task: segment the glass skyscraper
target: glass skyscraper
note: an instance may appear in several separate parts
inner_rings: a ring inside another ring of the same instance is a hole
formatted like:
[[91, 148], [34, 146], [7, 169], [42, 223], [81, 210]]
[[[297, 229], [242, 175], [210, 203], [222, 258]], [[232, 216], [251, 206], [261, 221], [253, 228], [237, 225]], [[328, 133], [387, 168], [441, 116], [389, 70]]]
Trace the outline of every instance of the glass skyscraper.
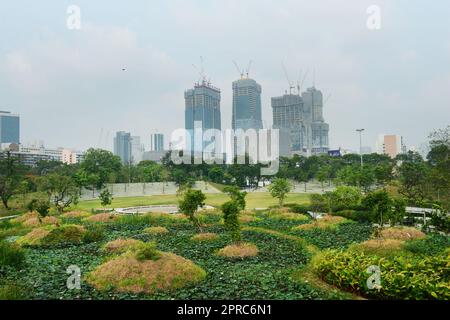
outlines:
[[214, 87], [209, 83], [203, 80], [201, 84], [196, 84], [193, 89], [187, 90], [184, 95], [185, 99], [185, 128], [190, 134], [190, 141], [186, 147], [186, 149], [196, 152], [202, 152], [205, 147], [205, 143], [195, 141], [194, 136], [194, 130], [197, 124], [201, 126], [197, 127], [203, 131], [210, 129], [216, 129], [221, 130], [221, 123], [220, 100], [221, 98], [220, 89]]
[[255, 80], [247, 78], [242, 78], [232, 83], [233, 97], [232, 122], [232, 129], [241, 129], [246, 130], [251, 128], [257, 130], [263, 128], [261, 110], [261, 87]]
[[120, 157], [122, 161], [123, 164], [130, 164], [131, 158], [131, 134], [127, 132], [122, 131], [118, 131], [114, 139], [114, 154]]
[[164, 135], [161, 133], [155, 133], [150, 135], [150, 151], [160, 151], [164, 150]]
[[0, 143], [13, 143], [20, 144], [20, 119], [19, 115], [9, 112], [5, 111], [0, 111]]

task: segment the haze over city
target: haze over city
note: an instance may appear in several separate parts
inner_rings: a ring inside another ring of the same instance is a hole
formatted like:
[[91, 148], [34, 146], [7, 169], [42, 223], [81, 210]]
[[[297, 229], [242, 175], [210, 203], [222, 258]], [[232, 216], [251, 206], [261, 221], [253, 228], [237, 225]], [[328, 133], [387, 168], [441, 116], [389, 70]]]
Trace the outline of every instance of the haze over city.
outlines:
[[[286, 66], [290, 80], [296, 82], [308, 70], [303, 89], [315, 85], [326, 97], [331, 95], [324, 105], [324, 118], [330, 126], [329, 138], [331, 149], [340, 147], [358, 150], [359, 139], [355, 129], [364, 127], [364, 145], [373, 147], [379, 133], [403, 135], [406, 145], [419, 147], [433, 129], [446, 126], [450, 117], [450, 33], [447, 25], [450, 14], [450, 4], [445, 2], [403, 1], [390, 2], [386, 1], [245, 1], [169, 1], [156, 4], [136, 0], [133, 5], [103, 1], [76, 1], [81, 10], [81, 30], [67, 29], [67, 8], [72, 2], [31, 1], [0, 3], [0, 18], [2, 22], [0, 53], [0, 109], [21, 114], [21, 141], [26, 144], [40, 139], [52, 147], [62, 146], [83, 150], [93, 146], [111, 150], [115, 131], [129, 131], [138, 136], [148, 147], [150, 133], [158, 130], [169, 136], [174, 129], [184, 127], [184, 94], [200, 77], [191, 64], [200, 65], [199, 56], [203, 56], [205, 71], [212, 84], [221, 89], [222, 128], [231, 128], [232, 98], [231, 82], [239, 78], [233, 59], [244, 69], [252, 59], [250, 76], [262, 86], [262, 118], [267, 128], [272, 125], [271, 97], [282, 95], [289, 87], [282, 65]], [[370, 30], [367, 26], [367, 7], [374, 4], [381, 8], [381, 30]]]

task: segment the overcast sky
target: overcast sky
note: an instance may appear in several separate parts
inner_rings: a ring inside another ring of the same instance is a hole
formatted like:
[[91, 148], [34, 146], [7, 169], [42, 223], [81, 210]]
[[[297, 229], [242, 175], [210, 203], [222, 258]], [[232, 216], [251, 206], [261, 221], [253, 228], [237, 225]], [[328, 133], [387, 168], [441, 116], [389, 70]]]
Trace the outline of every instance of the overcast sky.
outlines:
[[[82, 149], [97, 147], [111, 149], [114, 131], [125, 130], [139, 136], [148, 147], [150, 132], [157, 130], [169, 135], [173, 130], [184, 126], [184, 91], [192, 86], [199, 76], [191, 64], [199, 64], [199, 56], [203, 56], [205, 69], [213, 84], [221, 89], [222, 129], [231, 127], [231, 82], [240, 77], [231, 61], [235, 60], [243, 67], [253, 60], [250, 76], [262, 85], [263, 119], [268, 126], [272, 123], [270, 97], [283, 94], [289, 86], [280, 63], [285, 63], [292, 81], [297, 81], [300, 70], [310, 70], [303, 87], [311, 87], [315, 68], [315, 84], [326, 96], [331, 95], [324, 107], [325, 120], [330, 124], [330, 146], [357, 149], [359, 141], [355, 128], [366, 128], [363, 144], [373, 147], [378, 133], [403, 135], [407, 145], [420, 146], [433, 128], [442, 128], [450, 123], [450, 1], [310, 0], [273, 1], [259, 0], [194, 1], [188, 0], [143, 1], [79, 0], [68, 1], [26, 0], [0, 2], [0, 109], [21, 114], [21, 143], [43, 140], [48, 147], [64, 147]], [[81, 30], [67, 29], [67, 6], [77, 4], [81, 10]], [[369, 30], [367, 7], [377, 4], [381, 10], [381, 30]]]

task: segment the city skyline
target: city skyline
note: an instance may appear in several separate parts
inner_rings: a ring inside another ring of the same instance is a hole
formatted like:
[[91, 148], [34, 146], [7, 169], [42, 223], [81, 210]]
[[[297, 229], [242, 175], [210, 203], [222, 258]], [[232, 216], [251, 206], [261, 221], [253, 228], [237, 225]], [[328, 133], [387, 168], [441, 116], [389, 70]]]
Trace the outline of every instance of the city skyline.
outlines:
[[[254, 2], [203, 3], [198, 1], [171, 1], [156, 7], [140, 1], [131, 6], [78, 1], [82, 14], [81, 30], [70, 30], [66, 28], [67, 4], [39, 3], [29, 2], [20, 19], [12, 19], [10, 13], [22, 11], [17, 3], [1, 3], [0, 17], [9, 33], [0, 31], [5, 40], [0, 46], [0, 109], [21, 114], [21, 139], [23, 143], [40, 140], [53, 147], [65, 146], [81, 150], [94, 146], [112, 150], [112, 137], [116, 131], [124, 130], [145, 138], [151, 128], [158, 127], [168, 138], [172, 129], [184, 127], [183, 115], [184, 103], [181, 93], [197, 80], [197, 71], [191, 67], [203, 55], [206, 72], [222, 93], [221, 109], [223, 126], [227, 127], [232, 115], [232, 82], [239, 78], [232, 62], [254, 61], [249, 75], [261, 85], [262, 121], [272, 126], [270, 98], [282, 95], [290, 87], [280, 64], [285, 63], [291, 81], [297, 80], [301, 68], [305, 76], [304, 89], [315, 84], [325, 96], [332, 95], [324, 106], [324, 116], [330, 124], [330, 149], [341, 147], [358, 151], [359, 139], [354, 130], [360, 127], [365, 128], [363, 144], [372, 146], [380, 133], [402, 134], [407, 145], [419, 146], [426, 141], [429, 131], [448, 125], [450, 98], [445, 89], [450, 86], [450, 34], [445, 27], [450, 5], [443, 3], [431, 3], [426, 12], [406, 1], [391, 3], [380, 1], [382, 24], [381, 30], [369, 30], [366, 26], [368, 1], [350, 1], [337, 5], [329, 1], [319, 1], [319, 5], [306, 1]], [[266, 21], [270, 21], [270, 27], [263, 32]], [[210, 31], [203, 29], [204, 23], [209, 23]], [[162, 36], [153, 30], [166, 30]], [[144, 138], [147, 149], [150, 142]]]

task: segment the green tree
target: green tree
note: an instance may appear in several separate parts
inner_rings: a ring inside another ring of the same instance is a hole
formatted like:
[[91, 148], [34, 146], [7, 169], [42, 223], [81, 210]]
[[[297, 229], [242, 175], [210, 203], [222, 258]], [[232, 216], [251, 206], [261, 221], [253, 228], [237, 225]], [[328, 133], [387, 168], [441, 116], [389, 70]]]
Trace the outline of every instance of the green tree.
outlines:
[[195, 190], [188, 187], [183, 193], [179, 202], [179, 207], [180, 211], [184, 213], [189, 219], [193, 223], [194, 227], [198, 228], [201, 233], [202, 231], [201, 224], [195, 214], [199, 207], [203, 207], [205, 203], [204, 202], [206, 198], [205, 194], [200, 190]]
[[340, 209], [351, 209], [359, 205], [361, 201], [362, 197], [361, 191], [358, 188], [349, 186], [338, 186], [335, 190], [330, 193], [331, 201], [333, 207]]
[[239, 211], [239, 206], [237, 202], [233, 200], [226, 202], [222, 205], [222, 210], [224, 217], [224, 222], [226, 230], [230, 233], [233, 242], [240, 242], [241, 240], [240, 226], [238, 217]]
[[27, 168], [19, 162], [19, 159], [11, 155], [10, 151], [6, 152], [6, 156], [0, 159], [0, 197], [3, 204], [6, 209], [9, 209], [8, 203], [10, 199], [15, 193], [21, 182], [24, 178], [24, 174]]
[[100, 193], [99, 198], [101, 202], [101, 204], [104, 210], [105, 213], [106, 211], [106, 206], [110, 205], [111, 204], [113, 199], [112, 196], [111, 192], [106, 188]]
[[60, 214], [64, 211], [64, 209], [71, 205], [72, 203], [77, 204], [79, 197], [79, 188], [71, 177], [54, 173], [44, 176], [40, 177], [38, 181], [38, 189], [43, 192], [47, 194], [49, 202], [51, 201]]
[[119, 157], [114, 155], [109, 151], [104, 150], [100, 149], [96, 149], [90, 148], [86, 153], [80, 167], [85, 171], [87, 175], [94, 175], [98, 177], [96, 181], [95, 187], [98, 189], [102, 189], [106, 183], [110, 181], [109, 179], [110, 175], [121, 171], [122, 165], [121, 161]]
[[246, 197], [248, 192], [242, 191], [238, 188], [240, 187], [234, 186], [228, 186], [224, 188], [224, 192], [228, 194], [232, 201], [234, 201], [240, 210], [245, 210], [246, 204], [245, 196]]
[[380, 190], [369, 193], [362, 201], [362, 206], [371, 213], [370, 217], [372, 221], [378, 223], [382, 229], [385, 222], [389, 222], [391, 225], [395, 225], [396, 223], [401, 222], [405, 214], [405, 204], [403, 200], [399, 199], [395, 199], [390, 196], [385, 190]]
[[279, 202], [279, 206], [282, 207], [285, 199], [287, 195], [291, 190], [292, 187], [290, 183], [287, 179], [280, 178], [276, 178], [271, 184], [268, 188], [269, 192], [270, 192], [272, 197], [277, 198], [278, 198]]

